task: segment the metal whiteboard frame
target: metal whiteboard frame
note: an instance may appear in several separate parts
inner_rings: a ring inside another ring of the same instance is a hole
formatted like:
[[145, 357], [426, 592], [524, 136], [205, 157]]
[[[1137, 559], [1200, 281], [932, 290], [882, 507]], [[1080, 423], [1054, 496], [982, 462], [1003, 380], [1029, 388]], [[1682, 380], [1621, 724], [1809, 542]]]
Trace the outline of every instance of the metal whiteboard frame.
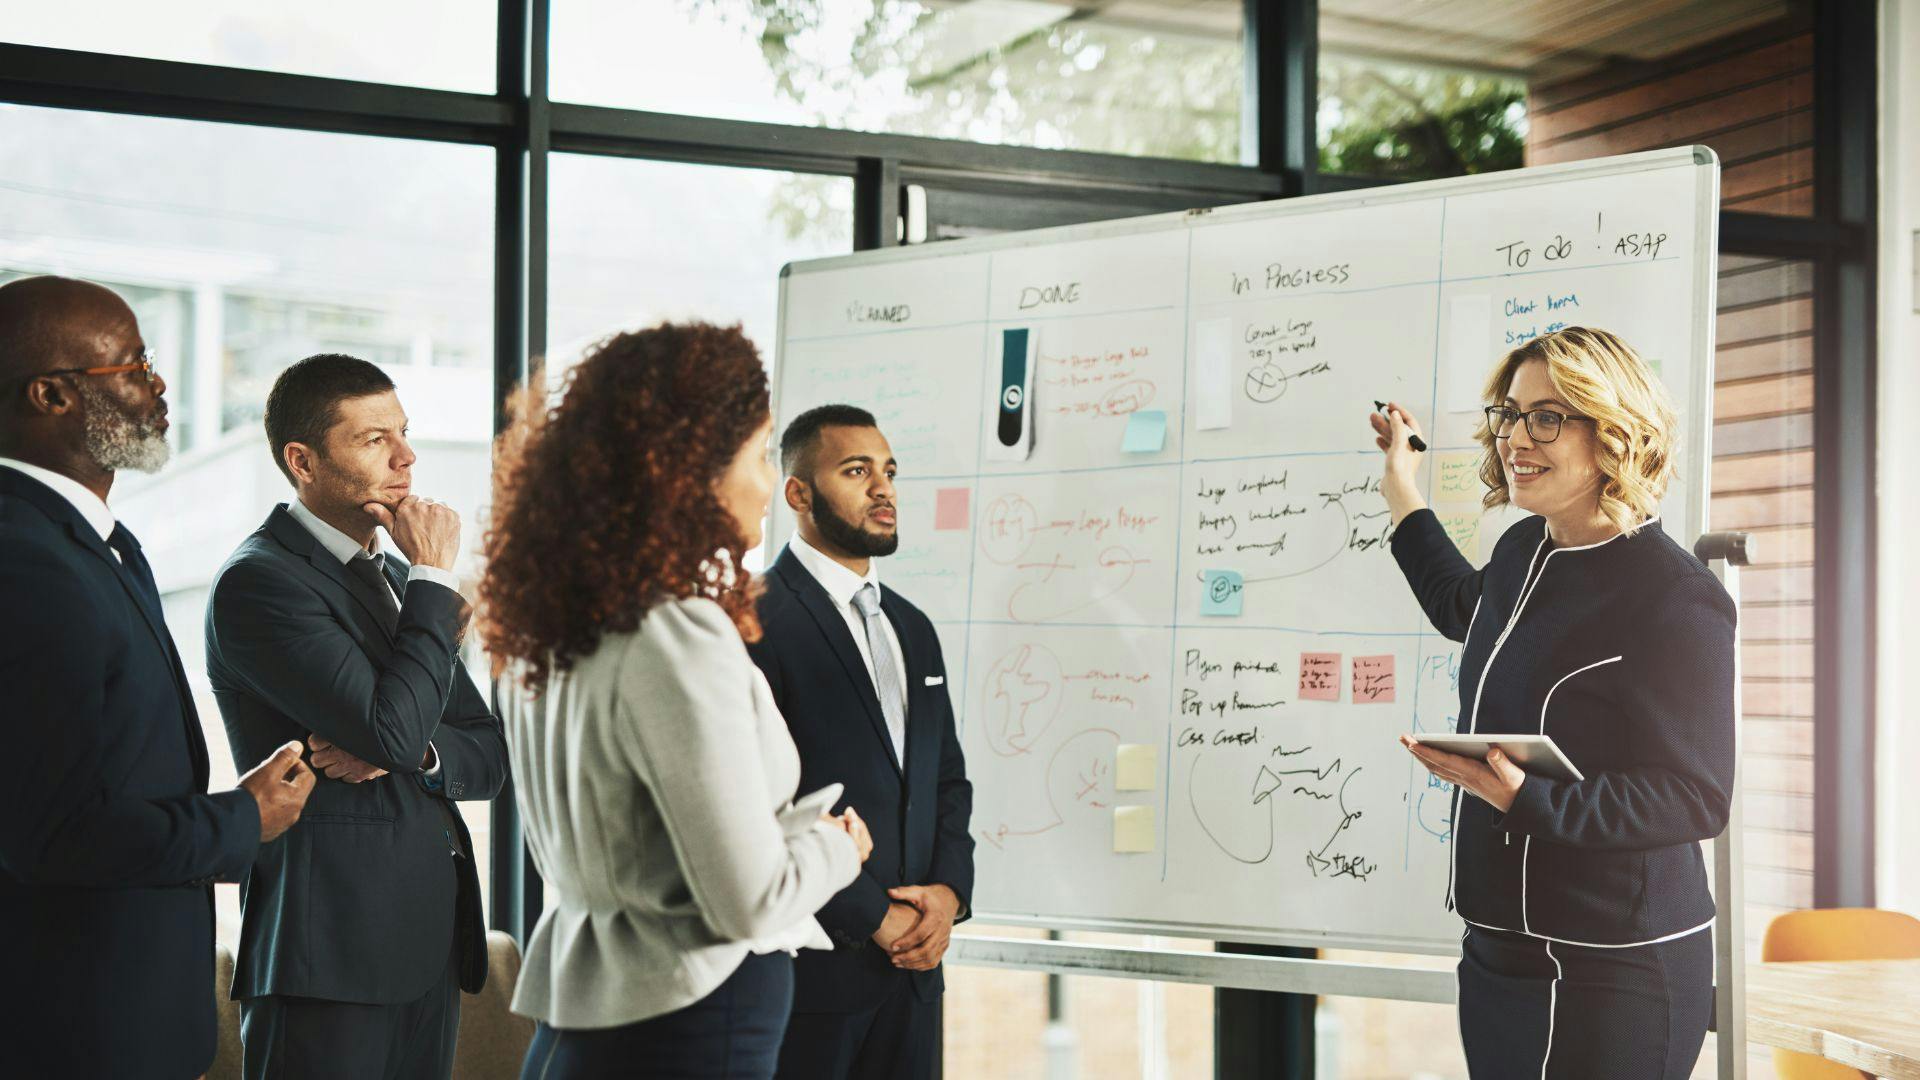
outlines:
[[[1126, 236], [1360, 207], [1491, 192], [1684, 166], [1715, 166], [1696, 170], [1695, 303], [1690, 399], [1682, 452], [1691, 459], [1684, 535], [1704, 536], [1710, 507], [1712, 408], [1719, 218], [1719, 158], [1709, 146], [1691, 146], [1517, 170], [1488, 176], [1430, 181], [1029, 231], [979, 239], [942, 242], [931, 252], [920, 246], [895, 247], [787, 264], [780, 273], [772, 406], [779, 417], [789, 310], [788, 285], [800, 274]], [[948, 958], [955, 963], [1046, 972], [1196, 983], [1241, 989], [1439, 1002], [1456, 1000], [1453, 972], [1386, 965], [1136, 948], [956, 934]], [[1071, 918], [976, 911], [978, 921], [999, 924], [1405, 954], [1457, 955], [1458, 945], [1422, 939], [1285, 932], [1250, 927], [1129, 920]], [[1719, 970], [1734, 974], [1717, 1000], [1717, 1029], [1736, 1036], [1720, 1040], [1722, 1080], [1744, 1077], [1745, 1056], [1740, 895], [1740, 798], [1737, 780], [1728, 829], [1715, 844], [1716, 949]], [[770, 529], [761, 552], [769, 558], [778, 542]]]

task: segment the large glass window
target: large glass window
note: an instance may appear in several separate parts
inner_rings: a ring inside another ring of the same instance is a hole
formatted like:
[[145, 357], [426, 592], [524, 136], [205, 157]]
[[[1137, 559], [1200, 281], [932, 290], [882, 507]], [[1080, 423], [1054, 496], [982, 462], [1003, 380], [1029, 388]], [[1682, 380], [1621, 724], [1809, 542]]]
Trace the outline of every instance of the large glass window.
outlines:
[[1226, 162], [1239, 162], [1243, 51], [1241, 4], [1131, 3], [1106, 7], [1043, 0], [692, 0], [558, 0], [553, 11], [552, 95], [556, 100], [728, 118], [940, 137], [990, 143]]
[[[1213, 987], [1126, 979], [1047, 975], [1036, 972], [948, 965], [944, 1004], [944, 1071], [951, 1077], [1201, 1077], [1213, 1074]], [[1071, 942], [1210, 952], [1214, 943], [1200, 940], [1070, 932], [1060, 935]], [[969, 922], [959, 925], [955, 934], [1040, 939], [1047, 934], [1031, 928]]]
[[788, 262], [852, 252], [852, 181], [838, 177], [561, 154], [553, 156], [550, 174], [549, 349], [554, 371], [577, 360], [582, 350], [610, 333], [641, 328], [665, 319], [698, 319], [723, 324], [739, 322], [771, 365], [776, 343], [780, 270]]
[[0, 40], [15, 43], [168, 60], [484, 93], [495, 90], [496, 4], [489, 0], [330, 0], [328, 4], [260, 3], [247, 0], [171, 0], [163, 5], [83, 0], [73, 3], [10, 3], [0, 29]]
[[[488, 497], [492, 370], [492, 155], [478, 148], [19, 107], [0, 107], [0, 125], [10, 145], [36, 147], [34, 154], [0, 154], [0, 280], [42, 272], [81, 277], [113, 288], [132, 305], [169, 387], [176, 458], [157, 476], [122, 475], [111, 503], [148, 552], [196, 698], [210, 752], [214, 790], [230, 788], [238, 775], [206, 677], [202, 626], [209, 586], [221, 563], [292, 492], [272, 461], [261, 422], [266, 394], [281, 368], [315, 352], [345, 352], [379, 363], [395, 381], [412, 423], [417, 491], [452, 504], [464, 521], [460, 575], [470, 585], [477, 580], [481, 512]], [[480, 871], [487, 871], [489, 803], [463, 802]], [[237, 890], [217, 889], [221, 939], [231, 943], [238, 926]]]
[[1369, 0], [1322, 0], [1318, 126], [1322, 172], [1409, 179], [1462, 175], [1695, 143], [1711, 145], [1722, 157], [1724, 209], [1802, 216], [1812, 213], [1812, 39], [1807, 4], [1786, 0], [1680, 5], [1645, 0], [1609, 5], [1528, 5], [1523, 12], [1496, 0], [1445, 5], [1383, 4]]

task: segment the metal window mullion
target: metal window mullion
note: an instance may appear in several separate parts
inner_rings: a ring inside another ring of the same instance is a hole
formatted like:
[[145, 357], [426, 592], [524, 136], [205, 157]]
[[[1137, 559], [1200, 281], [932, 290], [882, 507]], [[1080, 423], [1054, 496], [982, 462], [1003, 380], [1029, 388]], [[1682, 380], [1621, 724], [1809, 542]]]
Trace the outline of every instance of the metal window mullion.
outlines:
[[472, 143], [493, 143], [512, 126], [512, 108], [498, 95], [478, 94], [4, 43], [0, 43], [0, 102], [215, 122]]
[[1853, 230], [1858, 239], [1817, 262], [1815, 297], [1815, 621], [1814, 902], [1816, 906], [1871, 906], [1874, 901], [1875, 696], [1876, 356], [1874, 237], [1876, 186], [1877, 60], [1874, 6], [1824, 0], [1815, 11], [1815, 217], [1825, 225]]
[[1318, 0], [1243, 0], [1245, 77], [1242, 99], [1242, 161], [1282, 180], [1282, 196], [1310, 194], [1319, 190], [1316, 122], [1318, 83]]
[[[503, 431], [509, 419], [509, 402], [527, 377], [532, 312], [544, 303], [544, 265], [531, 254], [544, 248], [544, 216], [535, 214], [533, 175], [530, 168], [533, 111], [529, 106], [531, 29], [545, 0], [498, 0], [497, 97], [510, 108], [515, 122], [495, 146], [495, 330], [494, 431]], [[491, 805], [490, 925], [513, 935], [523, 946], [541, 907], [541, 884], [526, 848], [511, 778]]]
[[897, 245], [901, 242], [900, 227], [902, 203], [899, 161], [888, 158], [864, 158], [859, 161], [855, 174], [854, 201], [854, 250], [866, 250]]

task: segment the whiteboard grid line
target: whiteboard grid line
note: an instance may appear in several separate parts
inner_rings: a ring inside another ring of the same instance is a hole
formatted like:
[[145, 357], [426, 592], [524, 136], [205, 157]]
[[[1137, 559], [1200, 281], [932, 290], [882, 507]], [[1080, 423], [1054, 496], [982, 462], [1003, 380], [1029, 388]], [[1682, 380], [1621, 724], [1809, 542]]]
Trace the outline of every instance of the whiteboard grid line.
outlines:
[[[1481, 275], [1407, 281], [1344, 289], [1305, 290], [1232, 297], [1202, 301], [1199, 306], [1204, 309], [1317, 297], [1352, 295], [1432, 286], [1530, 277], [1548, 274], [1631, 268], [1679, 260], [1678, 254], [1625, 262], [1558, 266]], [[921, 326], [904, 326], [790, 337], [787, 344], [801, 344], [963, 328], [983, 323], [988, 327], [1070, 319], [1101, 319], [1124, 315], [1171, 311], [1177, 308], [1173, 305], [1156, 306], [993, 319], [990, 311], [979, 320], [965, 320]], [[1189, 294], [1188, 318], [1191, 322], [1191, 303]], [[1191, 293], [1191, 273], [1189, 269], [1188, 289]]]
[[[1335, 457], [1361, 457], [1377, 454], [1379, 450], [1357, 449], [1355, 450], [1278, 452], [1225, 457], [1197, 457], [1172, 460], [1104, 466], [1091, 466], [1053, 469], [939, 474], [913, 474], [906, 478], [915, 481], [935, 481], [978, 480], [1008, 478], [1014, 479], [1088, 473], [1161, 468], [1194, 465], [1239, 463], [1248, 461]], [[1429, 452], [1436, 453], [1479, 451], [1478, 445], [1431, 447]]]
[[1276, 625], [1251, 624], [1240, 620], [1201, 623], [1183, 622], [1164, 624], [1144, 623], [1032, 622], [1004, 619], [933, 619], [934, 624], [956, 627], [967, 626], [1018, 627], [1032, 630], [1061, 629], [1137, 630], [1146, 631], [1201, 630], [1236, 631], [1266, 631], [1318, 636], [1334, 636], [1376, 638], [1416, 638], [1424, 635], [1415, 631], [1338, 630], [1313, 629]]
[[983, 316], [978, 319], [965, 319], [947, 323], [929, 324], [922, 326], [894, 326], [878, 329], [845, 331], [834, 333], [790, 337], [787, 344], [801, 344], [813, 342], [889, 336], [906, 333], [928, 332], [984, 326], [988, 320]]
[[[1185, 421], [1188, 401], [1193, 397], [1190, 379], [1190, 350], [1193, 333], [1191, 299], [1193, 272], [1193, 231], [1190, 227], [1186, 232], [1184, 287], [1182, 309], [1182, 366], [1180, 422], [1180, 455], [1174, 497], [1176, 532], [1171, 594], [1171, 617], [1175, 627], [1168, 640], [1168, 701], [1173, 702], [1174, 672], [1178, 650], [1179, 598], [1182, 576], [1184, 514], [1182, 508], [1186, 446]], [[1162, 790], [1163, 801], [1160, 817], [1162, 866], [1161, 881], [1165, 882], [1169, 863], [1171, 830], [1170, 813], [1173, 772], [1171, 754], [1173, 725], [1168, 723]]]
[[[959, 723], [962, 729], [971, 715], [971, 692], [970, 669], [972, 638], [975, 565], [979, 543], [973, 517], [981, 507], [978, 499], [980, 472], [984, 451], [985, 423], [976, 425], [975, 471], [969, 495], [968, 550], [968, 582], [966, 598], [966, 619], [963, 636], [961, 713]], [[976, 402], [980, 401], [986, 386], [989, 368], [984, 358], [992, 344], [992, 331], [983, 320], [981, 327], [980, 380], [976, 386]], [[985, 277], [985, 287], [982, 299], [984, 312], [990, 315], [994, 256], [989, 252]], [[963, 731], [956, 731], [956, 738], [963, 736]]]
[[[1649, 264], [1680, 260], [1680, 256], [1674, 255], [1622, 262], [1579, 265], [1561, 265], [1530, 270], [1515, 270], [1498, 273], [1450, 278], [1443, 275], [1433, 279], [1415, 279], [1398, 282], [1349, 288], [1328, 288], [1244, 295], [1204, 300], [1197, 305], [1200, 310], [1234, 307], [1252, 303], [1269, 303], [1300, 298], [1353, 295], [1430, 286], [1527, 277], [1557, 273], [1578, 273], [1594, 270], [1641, 267]], [[1444, 250], [1440, 256], [1444, 262]]]
[[[1441, 360], [1441, 319], [1444, 284], [1435, 286], [1434, 306], [1433, 363], [1427, 417], [1437, 427], [1438, 389], [1438, 373]], [[1416, 761], [1410, 754], [1407, 769], [1406, 819], [1403, 835], [1403, 873], [1410, 870], [1411, 824], [1415, 809], [1414, 785], [1417, 778]], [[1425, 671], [1424, 658], [1425, 614], [1423, 610], [1420, 623], [1416, 624], [1416, 661], [1413, 694], [1413, 726], [1419, 731], [1420, 693]], [[1440, 204], [1439, 245], [1437, 275], [1441, 282], [1445, 282], [1445, 235], [1448, 199], [1442, 198]], [[1429, 455], [1425, 462], [1429, 492], [1433, 492], [1434, 476], [1438, 451]]]

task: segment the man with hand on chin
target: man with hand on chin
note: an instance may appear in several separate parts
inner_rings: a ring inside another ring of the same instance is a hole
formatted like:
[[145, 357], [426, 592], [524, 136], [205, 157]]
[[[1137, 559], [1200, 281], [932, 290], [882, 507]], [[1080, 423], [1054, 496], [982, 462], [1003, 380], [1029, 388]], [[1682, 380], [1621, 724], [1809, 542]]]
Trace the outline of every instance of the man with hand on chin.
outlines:
[[[289, 739], [305, 741], [319, 779], [302, 824], [265, 847], [242, 891], [243, 919], [233, 996], [241, 1000], [244, 1074], [250, 1080], [341, 1076], [445, 1078], [451, 1073], [461, 991], [478, 992], [486, 977], [485, 935], [470, 838], [452, 800], [491, 800], [507, 778], [503, 729], [457, 656], [470, 611], [453, 574], [461, 522], [450, 508], [412, 494], [407, 419], [388, 376], [367, 361], [329, 353], [304, 359], [281, 373], [268, 399], [265, 425], [276, 464], [297, 492], [236, 550], [215, 580], [205, 625], [209, 673], [236, 759]], [[382, 526], [405, 561], [378, 548]]]
[[797, 533], [767, 573], [758, 611], [765, 635], [748, 650], [768, 681], [801, 755], [801, 791], [843, 782], [842, 805], [859, 806], [873, 835], [873, 852], [853, 884], [830, 900], [815, 916], [837, 945], [833, 952], [802, 951], [796, 959], [794, 1004], [777, 1075], [801, 1080], [915, 1080], [932, 1076], [943, 981], [939, 967], [955, 922], [966, 917], [973, 879], [972, 842], [968, 830], [972, 796], [956, 732], [940, 645], [931, 622], [920, 610], [880, 583], [874, 560], [898, 549], [893, 452], [870, 413], [848, 405], [826, 405], [796, 417], [781, 437], [783, 497], [797, 519]]

